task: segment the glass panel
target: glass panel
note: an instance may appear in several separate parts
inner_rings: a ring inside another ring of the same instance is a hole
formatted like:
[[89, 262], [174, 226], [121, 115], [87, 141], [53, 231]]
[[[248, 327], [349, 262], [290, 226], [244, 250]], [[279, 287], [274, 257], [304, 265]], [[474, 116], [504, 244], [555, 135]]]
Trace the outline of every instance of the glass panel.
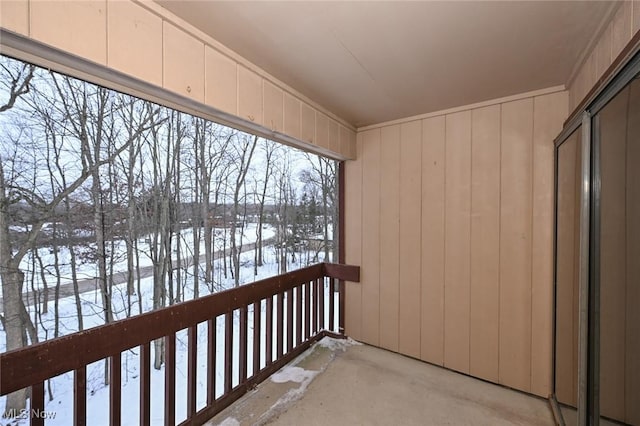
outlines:
[[612, 424], [604, 418], [640, 426], [640, 260], [640, 164], [640, 81], [634, 80], [607, 105], [597, 116], [599, 127], [601, 184], [600, 205], [600, 245], [599, 268], [600, 302], [600, 379], [599, 404], [602, 424]]
[[[580, 206], [581, 157], [581, 131], [579, 127], [558, 149], [557, 203], [556, 296], [556, 339], [555, 350], [556, 364], [555, 385], [556, 397], [561, 404], [571, 407], [577, 406], [578, 359], [578, 282]], [[575, 424], [575, 413], [566, 413], [567, 424]]]

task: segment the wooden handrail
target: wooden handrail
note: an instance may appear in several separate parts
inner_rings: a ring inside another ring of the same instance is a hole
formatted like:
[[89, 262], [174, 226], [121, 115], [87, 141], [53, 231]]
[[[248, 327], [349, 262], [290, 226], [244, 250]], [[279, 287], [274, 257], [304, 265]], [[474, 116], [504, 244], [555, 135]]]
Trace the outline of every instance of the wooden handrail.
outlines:
[[340, 280], [354, 282], [360, 282], [360, 268], [349, 265], [338, 264], [328, 263], [323, 263], [323, 272], [326, 277], [334, 278]]
[[[209, 352], [216, 351], [214, 318], [225, 315], [226, 334], [231, 339], [233, 326], [232, 313], [240, 309], [240, 384], [232, 389], [226, 376], [224, 395], [216, 400], [214, 396], [214, 383], [208, 383], [208, 407], [195, 414], [194, 394], [189, 396], [188, 419], [203, 418], [202, 414], [218, 412], [220, 400], [228, 401], [250, 382], [255, 382], [300, 349], [328, 331], [334, 332], [334, 298], [328, 297], [330, 316], [328, 323], [324, 319], [325, 277], [329, 279], [329, 295], [336, 291], [343, 295], [342, 285], [335, 280], [359, 281], [359, 267], [353, 266], [321, 263], [193, 300], [181, 303], [87, 330], [0, 354], [0, 396], [31, 386], [39, 390], [45, 380], [70, 371], [75, 371], [75, 381], [80, 388], [85, 387], [83, 374], [88, 364], [107, 358], [118, 361], [123, 351], [140, 345], [146, 355], [141, 357], [141, 376], [148, 375], [149, 345], [151, 341], [161, 338], [167, 339], [167, 363], [175, 363], [175, 333], [186, 328], [189, 332], [190, 393], [195, 393], [195, 350], [197, 343], [195, 328], [199, 323], [207, 323], [209, 328], [207, 347]], [[259, 308], [262, 300], [266, 300], [267, 318], [265, 344], [270, 356], [273, 333], [277, 335], [278, 344], [276, 360], [267, 359], [266, 365], [258, 372], [254, 366], [252, 376], [247, 378], [247, 351], [252, 350], [259, 354], [260, 338], [251, 349], [247, 347], [247, 312], [249, 307]], [[293, 309], [297, 311], [296, 320], [301, 321], [304, 294], [304, 333], [298, 331], [303, 328], [302, 322], [295, 327], [297, 336], [293, 342]], [[143, 393], [146, 384], [141, 381], [141, 416], [148, 410]], [[278, 308], [278, 323], [271, 325], [273, 304]], [[119, 392], [112, 392], [111, 403], [119, 405], [120, 399]], [[168, 372], [166, 386], [175, 387], [175, 378]], [[287, 300], [287, 315], [282, 315], [281, 309], [285, 296]], [[119, 382], [119, 370], [110, 372], [115, 382]], [[167, 413], [172, 418], [174, 409], [170, 405]], [[216, 379], [208, 372], [208, 381], [212, 382]], [[44, 402], [33, 400], [32, 406], [39, 405]], [[230, 358], [225, 369], [231, 371]], [[283, 340], [284, 329], [287, 329], [287, 339]], [[343, 310], [341, 297], [339, 309]], [[111, 364], [119, 368], [119, 362]], [[295, 294], [296, 304], [292, 303]]]

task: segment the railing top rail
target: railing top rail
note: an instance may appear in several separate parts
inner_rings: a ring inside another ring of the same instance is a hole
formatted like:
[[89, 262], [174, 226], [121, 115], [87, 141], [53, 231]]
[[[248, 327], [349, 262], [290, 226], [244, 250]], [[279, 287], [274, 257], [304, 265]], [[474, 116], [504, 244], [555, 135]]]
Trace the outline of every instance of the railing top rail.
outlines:
[[331, 278], [335, 278], [341, 280], [353, 282], [360, 282], [360, 267], [349, 265], [340, 264], [334, 263], [323, 263], [324, 275]]
[[351, 281], [359, 281], [359, 267], [352, 266], [321, 263], [238, 287], [125, 319], [23, 348], [0, 354], [0, 395], [4, 395], [66, 372], [80, 368], [91, 363], [208, 320], [293, 288], [301, 284], [324, 276]]

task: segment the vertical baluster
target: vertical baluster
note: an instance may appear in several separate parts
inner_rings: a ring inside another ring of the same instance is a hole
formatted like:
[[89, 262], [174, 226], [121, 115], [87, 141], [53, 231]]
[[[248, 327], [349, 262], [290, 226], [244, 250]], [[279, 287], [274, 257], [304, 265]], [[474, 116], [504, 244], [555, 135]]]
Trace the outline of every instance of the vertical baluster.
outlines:
[[215, 400], [216, 370], [216, 339], [217, 335], [216, 318], [208, 320], [207, 359], [207, 406], [211, 406]]
[[318, 280], [317, 278], [312, 285], [312, 291], [313, 295], [312, 298], [312, 332], [315, 336], [318, 330]]
[[271, 296], [266, 299], [266, 311], [265, 318], [266, 322], [265, 327], [265, 342], [266, 350], [265, 348], [266, 355], [265, 364], [269, 366], [272, 362], [273, 354], [273, 297]]
[[334, 306], [335, 298], [335, 278], [329, 278], [329, 330], [333, 332], [335, 331], [335, 310]]
[[277, 329], [277, 349], [276, 347], [277, 359], [282, 358], [283, 354], [283, 348], [284, 320], [283, 316], [284, 304], [284, 293], [279, 293], [277, 296], [277, 317], [276, 321]]
[[339, 314], [338, 312], [339, 317], [338, 322], [339, 320], [339, 326], [338, 333], [344, 335], [345, 331], [345, 298], [344, 281], [340, 280], [338, 283], [339, 299], [338, 304]]
[[165, 425], [170, 426], [175, 424], [175, 383], [176, 359], [175, 355], [176, 351], [176, 338], [175, 333], [172, 333], [165, 337], [165, 382], [164, 409]]
[[317, 278], [313, 283], [313, 328], [313, 333], [314, 335], [318, 333], [318, 329], [320, 328], [318, 310], [320, 295], [318, 294], [318, 290], [320, 287], [320, 278]]
[[150, 349], [151, 343], [146, 343], [139, 348], [141, 353], [140, 358], [140, 424], [144, 426], [150, 426], [150, 375], [151, 353]]
[[187, 419], [191, 419], [195, 415], [196, 409], [196, 391], [197, 379], [196, 375], [197, 363], [197, 324], [188, 328], [187, 378]]
[[319, 318], [318, 323], [318, 330], [322, 330], [326, 329], [325, 322], [325, 313], [324, 309], [325, 303], [325, 294], [324, 277], [318, 278], [318, 300], [319, 304], [318, 309]]
[[86, 366], [77, 369], [74, 373], [74, 426], [82, 426], [86, 425]]
[[247, 354], [248, 322], [248, 306], [243, 306], [240, 310], [240, 322], [239, 345], [239, 383], [241, 384], [245, 382], [247, 377]]
[[305, 308], [305, 341], [309, 339], [311, 335], [310, 326], [311, 304], [311, 287], [310, 282], [305, 282], [305, 292], [304, 296]]
[[110, 396], [110, 426], [121, 426], [121, 353], [117, 353], [109, 358], [110, 370], [109, 390]]
[[254, 377], [260, 370], [261, 342], [261, 301], [258, 301], [253, 304], [253, 372]]
[[294, 320], [293, 309], [294, 305], [293, 294], [293, 289], [288, 289], [286, 295], [287, 293], [287, 352], [290, 352], [293, 348], [293, 338]]
[[303, 342], [302, 333], [302, 325], [303, 311], [302, 306], [303, 308], [302, 286], [298, 286], [295, 288], [296, 298], [296, 346], [299, 346]]
[[[30, 422], [31, 426], [44, 426], [45, 422], [45, 416], [43, 415], [45, 394], [44, 389], [44, 381], [39, 383], [31, 386], [31, 405]], [[39, 414], [41, 415], [34, 415]]]
[[226, 395], [231, 391], [232, 385], [232, 374], [233, 370], [232, 361], [233, 339], [233, 312], [227, 312], [225, 315], [225, 370], [224, 393]]

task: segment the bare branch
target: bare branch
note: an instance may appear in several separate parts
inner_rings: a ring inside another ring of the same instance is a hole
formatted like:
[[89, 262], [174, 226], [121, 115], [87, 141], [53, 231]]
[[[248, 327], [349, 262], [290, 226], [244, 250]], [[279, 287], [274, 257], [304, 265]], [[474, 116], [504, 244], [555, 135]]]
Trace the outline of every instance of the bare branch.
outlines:
[[[13, 76], [10, 84], [9, 93], [9, 98], [5, 104], [0, 106], [0, 112], [4, 112], [12, 108], [19, 97], [29, 93], [30, 89], [30, 84], [33, 77], [34, 66], [29, 64], [24, 64], [16, 76]], [[7, 67], [3, 66], [3, 69], [9, 73]]]

